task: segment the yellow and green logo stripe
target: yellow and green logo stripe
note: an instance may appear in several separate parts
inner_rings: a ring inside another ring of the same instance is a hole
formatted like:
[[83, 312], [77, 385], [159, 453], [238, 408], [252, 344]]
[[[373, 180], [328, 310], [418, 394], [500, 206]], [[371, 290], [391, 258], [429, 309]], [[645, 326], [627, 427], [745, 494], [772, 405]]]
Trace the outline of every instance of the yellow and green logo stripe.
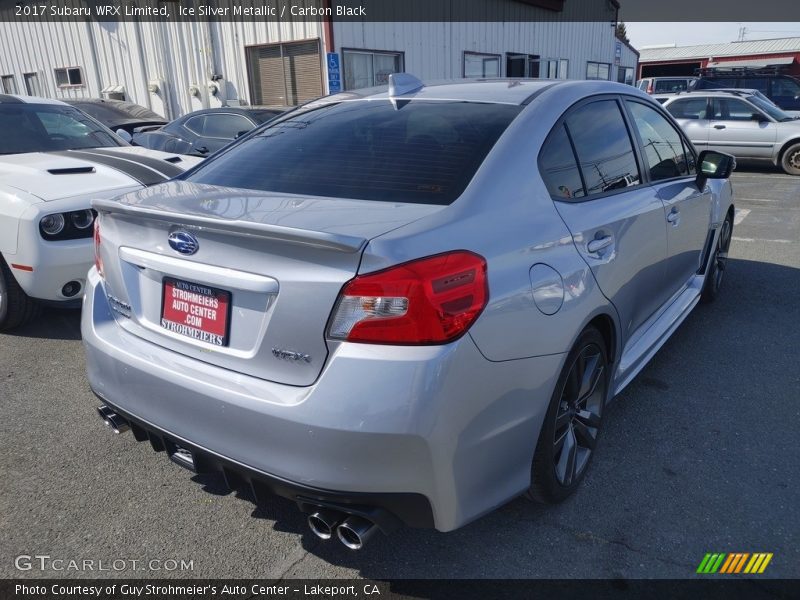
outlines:
[[707, 553], [704, 557], [697, 569], [697, 574], [760, 574], [764, 572], [773, 557], [773, 553]]

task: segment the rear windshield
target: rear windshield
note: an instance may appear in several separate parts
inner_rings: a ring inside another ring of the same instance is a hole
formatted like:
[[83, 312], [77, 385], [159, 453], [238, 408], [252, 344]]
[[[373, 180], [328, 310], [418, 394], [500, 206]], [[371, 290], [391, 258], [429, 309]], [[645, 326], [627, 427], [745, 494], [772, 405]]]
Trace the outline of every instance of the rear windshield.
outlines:
[[461, 194], [492, 147], [520, 110], [519, 106], [448, 101], [378, 101], [343, 102], [294, 113], [276, 121], [258, 134], [235, 145], [228, 151], [200, 166], [185, 178], [189, 181], [213, 185], [275, 192], [343, 198], [431, 204], [449, 204]]

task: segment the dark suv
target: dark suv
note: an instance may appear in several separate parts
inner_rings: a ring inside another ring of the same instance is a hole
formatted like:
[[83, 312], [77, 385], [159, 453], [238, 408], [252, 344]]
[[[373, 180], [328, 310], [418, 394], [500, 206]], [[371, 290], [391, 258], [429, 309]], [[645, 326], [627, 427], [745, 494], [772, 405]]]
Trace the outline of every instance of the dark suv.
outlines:
[[791, 76], [774, 72], [764, 71], [732, 70], [724, 71], [715, 70], [702, 72], [699, 79], [694, 83], [693, 89], [741, 88], [758, 90], [765, 95], [773, 102], [784, 110], [800, 113], [800, 81]]

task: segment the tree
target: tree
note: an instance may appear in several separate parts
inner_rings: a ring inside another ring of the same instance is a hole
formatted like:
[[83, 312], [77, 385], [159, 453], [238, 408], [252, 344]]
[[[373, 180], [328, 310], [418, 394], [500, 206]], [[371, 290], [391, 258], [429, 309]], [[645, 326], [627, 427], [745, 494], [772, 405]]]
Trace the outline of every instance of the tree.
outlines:
[[617, 22], [616, 29], [615, 33], [617, 38], [622, 41], [626, 43], [630, 43], [630, 40], [627, 34], [625, 22]]

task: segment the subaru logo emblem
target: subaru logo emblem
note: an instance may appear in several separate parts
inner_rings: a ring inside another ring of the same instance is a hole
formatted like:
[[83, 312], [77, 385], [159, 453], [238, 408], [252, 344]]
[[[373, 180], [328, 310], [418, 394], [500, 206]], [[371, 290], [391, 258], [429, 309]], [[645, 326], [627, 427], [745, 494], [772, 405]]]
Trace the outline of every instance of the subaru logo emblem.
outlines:
[[186, 255], [193, 255], [199, 250], [199, 243], [196, 237], [192, 234], [185, 231], [179, 230], [171, 233], [168, 238], [168, 242], [171, 248], [180, 253]]

